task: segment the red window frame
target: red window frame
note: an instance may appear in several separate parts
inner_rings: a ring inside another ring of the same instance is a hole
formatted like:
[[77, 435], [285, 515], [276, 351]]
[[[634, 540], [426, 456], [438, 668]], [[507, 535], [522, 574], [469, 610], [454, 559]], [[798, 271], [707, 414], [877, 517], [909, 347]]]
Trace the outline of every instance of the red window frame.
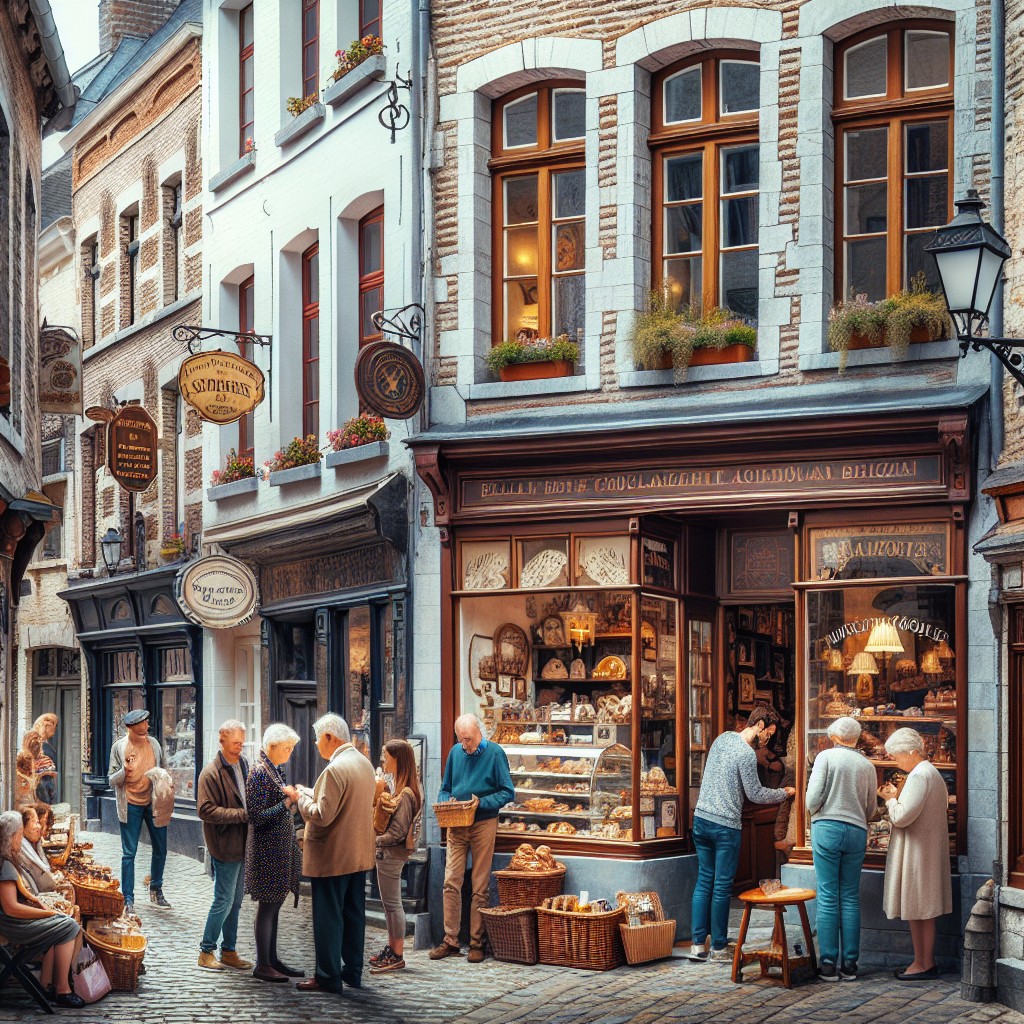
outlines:
[[302, 253], [302, 400], [302, 437], [310, 435], [319, 436], [319, 314], [318, 281], [315, 300], [313, 296], [314, 268], [318, 269], [318, 243], [315, 243]]
[[367, 10], [368, 0], [359, 0], [359, 38], [361, 39], [368, 35], [372, 36], [381, 37], [382, 13], [383, 0], [370, 0], [376, 12], [371, 16]]
[[[301, 19], [302, 46], [301, 51], [302, 95], [304, 99], [319, 92], [319, 0], [302, 0]], [[310, 11], [314, 11], [315, 31], [311, 33], [307, 31], [307, 15]], [[311, 68], [307, 74], [307, 59], [311, 53]]]
[[[360, 336], [360, 347], [373, 341], [381, 340], [382, 333], [365, 314], [364, 303], [366, 294], [376, 291], [380, 293], [380, 309], [383, 309], [384, 259], [384, 233], [383, 229], [384, 209], [381, 205], [361, 219], [359, 223], [359, 277], [358, 288]], [[366, 229], [373, 224], [380, 224], [380, 268], [367, 268], [365, 260], [365, 247], [364, 242]]]
[[[238, 286], [239, 332], [254, 332], [254, 276], [251, 275]], [[254, 413], [250, 412], [238, 419], [238, 440], [237, 453], [239, 457], [254, 457]], [[244, 358], [251, 361], [253, 357], [253, 342], [238, 339], [239, 354]]]
[[[254, 38], [246, 43], [245, 32], [246, 20], [252, 27], [254, 16], [253, 3], [251, 3], [239, 11], [239, 155], [243, 156], [246, 152], [247, 140], [254, 137], [254, 101], [253, 105], [253, 120], [246, 120], [246, 98], [254, 91]], [[253, 68], [251, 77], [252, 85], [246, 86], [246, 68]]]

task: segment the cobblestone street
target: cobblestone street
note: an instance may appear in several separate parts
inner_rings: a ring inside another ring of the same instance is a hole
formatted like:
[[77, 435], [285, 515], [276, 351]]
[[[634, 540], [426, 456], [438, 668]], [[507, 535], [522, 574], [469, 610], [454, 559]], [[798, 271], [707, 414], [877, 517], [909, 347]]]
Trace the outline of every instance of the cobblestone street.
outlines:
[[[805, 983], [788, 992], [778, 984], [732, 984], [726, 968], [695, 965], [680, 959], [600, 974], [540, 966], [527, 968], [490, 961], [473, 967], [462, 958], [430, 962], [425, 951], [407, 952], [407, 970], [379, 978], [365, 976], [366, 989], [335, 996], [299, 993], [291, 986], [263, 984], [238, 971], [208, 972], [195, 967], [199, 940], [213, 888], [198, 862], [170, 853], [164, 889], [174, 909], [159, 913], [143, 901], [138, 904], [150, 942], [138, 995], [112, 993], [96, 1006], [63, 1014], [81, 1021], [247, 1024], [302, 1019], [318, 1022], [452, 1022], [456, 1024], [624, 1024], [628, 1021], [756, 1024], [834, 1020], [841, 1015], [845, 1024], [896, 1022], [903, 1024], [942, 1024], [997, 1021], [1001, 1024], [1024, 1024], [1024, 1016], [998, 1006], [964, 1003], [959, 997], [959, 981], [953, 974], [933, 983], [900, 986], [883, 968], [868, 969], [856, 984]], [[303, 897], [297, 909], [287, 905], [281, 914], [280, 954], [286, 962], [311, 968], [312, 948], [308, 898]], [[15, 987], [4, 989], [0, 1021], [39, 1020], [36, 1010]], [[117, 866], [120, 846], [113, 836], [93, 834], [97, 861]], [[242, 912], [239, 952], [252, 957], [252, 903], [246, 899]], [[148, 873], [149, 847], [140, 847], [138, 878]], [[368, 930], [368, 953], [380, 948], [382, 932]]]

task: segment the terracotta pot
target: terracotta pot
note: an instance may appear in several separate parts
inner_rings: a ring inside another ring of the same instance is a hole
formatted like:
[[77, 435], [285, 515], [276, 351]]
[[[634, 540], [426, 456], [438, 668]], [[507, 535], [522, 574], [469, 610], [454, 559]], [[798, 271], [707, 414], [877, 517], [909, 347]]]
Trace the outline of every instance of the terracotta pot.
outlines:
[[722, 349], [706, 348], [697, 348], [692, 354], [689, 365], [693, 366], [737, 363], [751, 361], [754, 350], [744, 344], [738, 343], [726, 346]]
[[574, 364], [563, 360], [548, 360], [543, 361], [518, 363], [510, 364], [501, 368], [499, 374], [501, 381], [508, 382], [536, 379], [544, 379], [571, 376]]
[[[848, 350], [859, 350], [883, 347], [885, 343], [884, 331], [881, 340], [876, 344], [871, 344], [867, 337], [861, 334], [853, 334]], [[936, 339], [931, 338], [927, 329], [923, 327], [917, 327], [912, 329], [910, 337], [910, 344], [917, 344], [926, 343]]]
[[660, 357], [654, 369], [667, 370], [673, 370], [673, 359], [671, 351], [666, 351], [661, 353]]

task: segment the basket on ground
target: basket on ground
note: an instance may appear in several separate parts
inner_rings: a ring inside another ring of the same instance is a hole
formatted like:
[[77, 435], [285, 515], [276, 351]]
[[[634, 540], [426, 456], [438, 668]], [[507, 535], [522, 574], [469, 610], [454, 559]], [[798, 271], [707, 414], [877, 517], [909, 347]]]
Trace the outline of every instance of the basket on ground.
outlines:
[[[627, 962], [632, 965], [665, 958], [671, 956], [675, 938], [676, 920], [666, 920], [658, 892], [616, 893], [620, 907], [625, 911], [626, 921], [619, 926], [620, 933]], [[631, 918], [635, 921], [640, 917], [640, 923], [630, 923]]]
[[444, 828], [466, 827], [473, 824], [479, 800], [475, 797], [470, 801], [451, 801], [432, 804], [433, 810], [438, 822], [439, 827]]
[[624, 920], [625, 908], [603, 913], [585, 913], [553, 910], [537, 907], [539, 961], [543, 964], [602, 971], [613, 969], [624, 964], [624, 953], [618, 925]]
[[563, 866], [557, 869], [531, 872], [523, 871], [501, 870], [493, 872], [497, 884], [500, 907], [533, 908], [539, 906], [545, 899], [562, 894], [566, 870]]
[[115, 889], [91, 887], [74, 881], [75, 903], [79, 907], [82, 918], [115, 918], [120, 916], [124, 909], [124, 897], [122, 893]]
[[480, 910], [495, 959], [501, 961], [529, 965], [538, 964], [537, 912], [534, 908], [499, 906]]
[[138, 981], [146, 946], [136, 949], [127, 949], [119, 945], [114, 945], [95, 934], [91, 927], [87, 925], [86, 934], [87, 940], [102, 962], [114, 991], [135, 992], [138, 986]]

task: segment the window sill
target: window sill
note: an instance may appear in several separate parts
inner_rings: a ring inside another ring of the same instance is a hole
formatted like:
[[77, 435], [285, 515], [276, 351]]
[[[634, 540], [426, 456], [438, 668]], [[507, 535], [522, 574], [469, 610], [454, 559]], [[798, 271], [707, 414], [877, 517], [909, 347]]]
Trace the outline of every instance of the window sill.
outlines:
[[[954, 339], [912, 344], [906, 358], [899, 362], [913, 362], [933, 359], [956, 358], [960, 353], [959, 343]], [[847, 368], [862, 366], [886, 364], [895, 362], [887, 345], [876, 348], [853, 350], [848, 353]], [[829, 370], [838, 371], [841, 353], [831, 352], [800, 354], [799, 367], [800, 371]]]
[[317, 102], [297, 116], [279, 130], [274, 137], [275, 145], [282, 148], [293, 143], [306, 134], [325, 119], [326, 110], [322, 103]]
[[378, 54], [368, 58], [342, 77], [326, 88], [323, 101], [335, 108], [357, 92], [368, 86], [370, 82], [383, 80], [386, 70], [386, 59], [384, 54]]
[[681, 386], [701, 382], [761, 377], [777, 373], [777, 366], [767, 361], [763, 362], [758, 360], [741, 363], [723, 363], [690, 367], [684, 380], [677, 385], [672, 370], [628, 370], [619, 372], [619, 387], [623, 389], [637, 387], [660, 386]]
[[353, 463], [387, 457], [389, 449], [388, 441], [376, 441], [352, 448], [328, 453], [325, 461], [328, 468], [339, 468]]
[[318, 462], [270, 473], [269, 482], [272, 487], [286, 486], [317, 479], [321, 477], [322, 469], [322, 462]]
[[68, 563], [66, 557], [62, 555], [46, 555], [30, 563], [29, 569], [43, 571], [48, 570], [65, 569]]
[[208, 184], [209, 190], [215, 193], [253, 170], [255, 166], [256, 152], [252, 151], [245, 154], [227, 167], [210, 178]]
[[254, 476], [218, 485], [210, 486], [206, 491], [208, 501], [216, 502], [231, 499], [256, 493], [258, 486], [258, 479]]
[[24, 440], [21, 434], [16, 431], [8, 415], [0, 414], [0, 436], [7, 440], [14, 449], [18, 452], [20, 456], [24, 457], [25, 453], [25, 449]]
[[492, 382], [472, 384], [469, 387], [469, 400], [485, 400], [576, 393], [588, 390], [587, 379], [582, 373], [573, 376], [510, 382]]

